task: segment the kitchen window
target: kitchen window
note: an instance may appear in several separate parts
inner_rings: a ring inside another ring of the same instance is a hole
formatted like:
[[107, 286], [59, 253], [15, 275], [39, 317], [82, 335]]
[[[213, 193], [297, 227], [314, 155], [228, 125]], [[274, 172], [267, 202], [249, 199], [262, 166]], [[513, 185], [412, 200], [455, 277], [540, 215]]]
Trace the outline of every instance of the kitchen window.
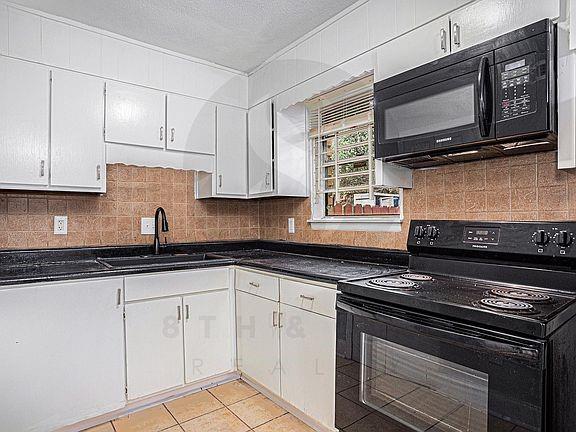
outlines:
[[[333, 225], [326, 229], [347, 229], [380, 230], [375, 224], [383, 223], [388, 224], [400, 221], [402, 212], [401, 202], [402, 194], [400, 188], [378, 185], [376, 181], [376, 167], [374, 139], [373, 96], [373, 84], [372, 77], [368, 77], [314, 99], [308, 103], [308, 134], [310, 143], [313, 173], [313, 211], [312, 223], [329, 223]], [[323, 225], [314, 228], [325, 228]]]

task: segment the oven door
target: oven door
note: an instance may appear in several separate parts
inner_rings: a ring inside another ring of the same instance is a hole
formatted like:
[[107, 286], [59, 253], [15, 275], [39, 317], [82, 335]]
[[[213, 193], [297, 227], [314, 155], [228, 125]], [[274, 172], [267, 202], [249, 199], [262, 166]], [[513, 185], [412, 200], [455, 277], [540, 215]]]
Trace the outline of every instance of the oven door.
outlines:
[[443, 432], [509, 432], [544, 431], [545, 363], [545, 343], [486, 332], [472, 327], [397, 309], [340, 295], [337, 302], [336, 428], [341, 431], [365, 432], [378, 430], [400, 432], [418, 431]]
[[433, 154], [447, 148], [457, 148], [483, 141], [495, 140], [494, 113], [494, 54], [490, 53], [393, 85], [386, 87], [386, 81], [376, 85], [374, 108], [377, 141], [376, 150], [376, 157], [389, 161], [400, 160], [409, 156]]

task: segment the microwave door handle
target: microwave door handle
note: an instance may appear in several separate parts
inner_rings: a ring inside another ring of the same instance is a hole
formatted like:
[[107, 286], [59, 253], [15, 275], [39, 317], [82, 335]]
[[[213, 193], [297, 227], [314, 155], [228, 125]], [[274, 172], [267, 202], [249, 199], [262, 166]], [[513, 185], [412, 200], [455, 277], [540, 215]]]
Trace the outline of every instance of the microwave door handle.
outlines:
[[483, 57], [480, 61], [478, 73], [477, 96], [479, 107], [479, 126], [481, 137], [487, 137], [490, 133], [492, 122], [493, 94], [489, 61], [487, 57]]

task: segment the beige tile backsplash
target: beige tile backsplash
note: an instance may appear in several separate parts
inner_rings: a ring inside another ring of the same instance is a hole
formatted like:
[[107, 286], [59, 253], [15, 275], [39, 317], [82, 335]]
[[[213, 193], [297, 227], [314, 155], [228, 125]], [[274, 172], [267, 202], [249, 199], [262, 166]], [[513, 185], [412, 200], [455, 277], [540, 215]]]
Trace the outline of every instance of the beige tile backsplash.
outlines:
[[[167, 212], [170, 224], [169, 241], [187, 242], [228, 239], [281, 239], [306, 242], [404, 249], [410, 219], [521, 220], [563, 220], [576, 219], [576, 171], [560, 171], [556, 169], [556, 152], [551, 152], [447, 166], [414, 172], [414, 189], [404, 192], [404, 220], [401, 233], [322, 231], [312, 230], [307, 222], [310, 216], [310, 199], [281, 198], [256, 200], [194, 200], [193, 171], [114, 165], [107, 166], [108, 183], [106, 195], [47, 193], [29, 193], [0, 191], [0, 248], [29, 248], [134, 244], [151, 243], [153, 237], [140, 235], [140, 217], [153, 217], [156, 207], [163, 206]], [[53, 235], [53, 215], [68, 215], [68, 236]], [[287, 217], [295, 217], [296, 234], [287, 234]]]

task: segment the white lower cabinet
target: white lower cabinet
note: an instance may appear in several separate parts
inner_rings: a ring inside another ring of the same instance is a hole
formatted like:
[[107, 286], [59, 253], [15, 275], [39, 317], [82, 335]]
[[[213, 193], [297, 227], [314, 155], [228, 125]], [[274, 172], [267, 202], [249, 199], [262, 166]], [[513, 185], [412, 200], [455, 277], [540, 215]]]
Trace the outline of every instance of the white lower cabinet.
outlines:
[[203, 270], [162, 273], [134, 276], [125, 278], [126, 304], [125, 308], [127, 389], [128, 400], [133, 400], [187, 384], [217, 376], [234, 370], [234, 345], [228, 273], [228, 269], [216, 268]]
[[282, 325], [280, 338], [281, 342], [282, 364], [281, 386], [282, 390], [282, 397], [287, 401], [324, 425], [334, 426], [335, 362], [336, 324], [335, 319], [287, 305], [281, 303], [280, 308]]
[[125, 308], [126, 314], [126, 354], [128, 399], [134, 399], [184, 384], [184, 366], [182, 318], [182, 297], [177, 297], [127, 304]]
[[[236, 286], [238, 369], [249, 378], [257, 382], [282, 398], [317, 422], [329, 428], [334, 428], [335, 362], [336, 329], [335, 312], [335, 289], [327, 286], [281, 278], [238, 269], [236, 277]], [[258, 292], [270, 298], [252, 294], [254, 285], [258, 287]], [[275, 294], [279, 284], [279, 300]]]
[[279, 316], [279, 307], [276, 301], [271, 300], [241, 291], [236, 291], [236, 298], [237, 338], [238, 366], [239, 370], [247, 375], [276, 394], [281, 396], [280, 385], [280, 346], [278, 320]]
[[196, 294], [184, 297], [184, 335], [185, 357], [185, 381], [189, 383], [227, 372], [235, 369], [232, 355], [233, 347], [230, 304], [230, 294], [228, 290], [223, 290]]
[[123, 307], [121, 301], [123, 282], [121, 278], [114, 278], [6, 287], [0, 289], [0, 388], [0, 427], [1, 431], [40, 432], [49, 431], [122, 408], [125, 404], [124, 381]]

